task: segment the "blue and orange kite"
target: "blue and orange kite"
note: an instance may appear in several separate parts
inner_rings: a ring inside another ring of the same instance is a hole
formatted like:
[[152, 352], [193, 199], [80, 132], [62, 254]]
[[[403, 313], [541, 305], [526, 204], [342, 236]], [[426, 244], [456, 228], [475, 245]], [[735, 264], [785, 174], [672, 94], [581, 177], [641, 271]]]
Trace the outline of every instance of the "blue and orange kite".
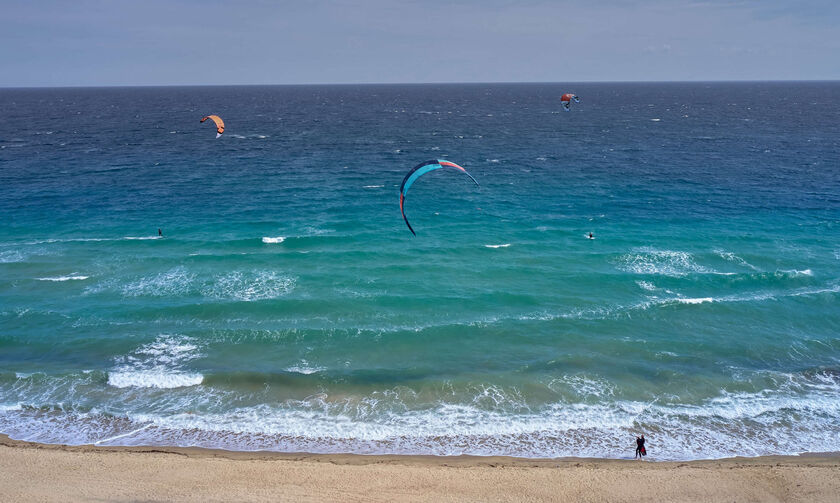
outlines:
[[466, 174], [470, 177], [475, 184], [479, 185], [477, 181], [462, 167], [449, 161], [443, 160], [428, 160], [416, 166], [407, 173], [400, 187], [400, 209], [405, 222], [412, 234], [416, 236], [415, 232], [409, 223], [404, 211], [404, 202], [406, 193], [412, 184], [421, 176], [431, 171], [443, 168], [451, 168], [456, 169]]
[[570, 93], [566, 93], [561, 96], [561, 103], [565, 111], [570, 111], [571, 102], [579, 103], [581, 101], [577, 95]]

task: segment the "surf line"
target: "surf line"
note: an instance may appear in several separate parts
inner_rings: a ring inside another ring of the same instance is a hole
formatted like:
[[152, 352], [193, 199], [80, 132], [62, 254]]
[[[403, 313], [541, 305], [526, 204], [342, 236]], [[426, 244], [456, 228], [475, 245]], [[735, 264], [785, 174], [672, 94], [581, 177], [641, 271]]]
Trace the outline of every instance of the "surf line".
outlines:
[[130, 436], [141, 431], [146, 429], [152, 426], [152, 422], [146, 425], [133, 431], [123, 434], [115, 436], [109, 438], [101, 439], [93, 443], [93, 445], [98, 445], [104, 442], [108, 442], [114, 440]]

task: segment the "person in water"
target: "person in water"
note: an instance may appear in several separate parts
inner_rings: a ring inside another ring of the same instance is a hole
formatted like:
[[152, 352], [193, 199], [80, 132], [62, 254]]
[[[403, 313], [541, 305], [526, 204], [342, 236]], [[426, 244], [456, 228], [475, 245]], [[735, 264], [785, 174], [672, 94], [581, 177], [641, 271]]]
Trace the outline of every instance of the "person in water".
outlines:
[[637, 447], [636, 452], [634, 458], [641, 458], [646, 455], [645, 446], [644, 448], [645, 440], [643, 433], [641, 436], [636, 438]]
[[590, 232], [588, 237], [590, 238], [588, 239], [594, 239], [592, 232]]
[[159, 236], [163, 237], [162, 236], [162, 231], [159, 227], [158, 232]]

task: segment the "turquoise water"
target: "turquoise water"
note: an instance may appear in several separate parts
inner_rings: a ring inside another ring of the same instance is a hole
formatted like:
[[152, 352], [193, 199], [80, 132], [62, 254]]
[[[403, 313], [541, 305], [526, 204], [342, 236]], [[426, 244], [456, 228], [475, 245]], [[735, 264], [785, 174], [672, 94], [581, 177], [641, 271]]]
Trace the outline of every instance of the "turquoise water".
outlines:
[[[193, 445], [233, 449], [326, 452], [632, 457], [635, 433], [645, 432], [652, 457], [672, 460], [840, 449], [840, 83], [744, 83], [740, 84], [638, 84], [238, 87], [0, 90], [0, 339], [0, 432], [25, 440], [68, 443]], [[405, 204], [416, 238], [401, 220], [398, 188], [406, 171], [426, 159], [458, 162], [481, 183], [448, 169], [429, 173], [413, 185]], [[228, 129], [219, 140], [200, 118], [213, 112], [224, 117]], [[558, 96], [574, 91], [583, 101], [562, 113]]]

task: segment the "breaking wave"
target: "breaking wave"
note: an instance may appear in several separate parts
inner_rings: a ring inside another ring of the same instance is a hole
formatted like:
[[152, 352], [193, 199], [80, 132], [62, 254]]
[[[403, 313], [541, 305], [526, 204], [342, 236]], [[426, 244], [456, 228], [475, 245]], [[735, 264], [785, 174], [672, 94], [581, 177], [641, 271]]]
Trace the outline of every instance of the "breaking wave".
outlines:
[[89, 276], [79, 275], [67, 275], [69, 276], [48, 277], [36, 278], [40, 281], [61, 282], [73, 280], [84, 280], [89, 278]]
[[120, 388], [134, 387], [149, 388], [176, 388], [200, 385], [203, 380], [203, 375], [193, 372], [187, 372], [182, 369], [185, 363], [201, 356], [196, 343], [190, 338], [168, 335], [161, 335], [153, 342], [143, 345], [130, 354], [117, 358], [117, 364], [108, 374], [108, 385]]

